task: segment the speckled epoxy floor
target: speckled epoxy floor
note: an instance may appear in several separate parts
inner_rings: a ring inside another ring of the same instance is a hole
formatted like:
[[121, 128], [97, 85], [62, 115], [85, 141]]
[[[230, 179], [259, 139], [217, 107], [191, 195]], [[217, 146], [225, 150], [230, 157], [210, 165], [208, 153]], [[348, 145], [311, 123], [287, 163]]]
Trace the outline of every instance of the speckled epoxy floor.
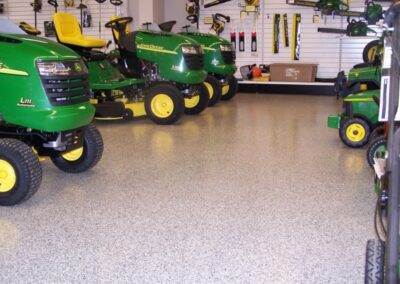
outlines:
[[363, 283], [364, 249], [367, 239], [373, 237], [373, 212], [375, 200], [372, 183], [372, 174], [365, 161], [365, 151], [346, 148], [339, 140], [337, 131], [326, 128], [326, 115], [340, 111], [340, 104], [334, 97], [239, 94], [233, 101], [220, 104], [197, 117], [186, 117], [174, 126], [158, 126], [145, 119], [129, 122], [98, 123], [105, 142], [104, 157], [98, 166], [89, 172], [79, 175], [63, 174], [48, 161], [43, 162], [44, 174], [41, 189], [28, 201], [13, 208], [0, 208], [0, 283], [318, 283]]

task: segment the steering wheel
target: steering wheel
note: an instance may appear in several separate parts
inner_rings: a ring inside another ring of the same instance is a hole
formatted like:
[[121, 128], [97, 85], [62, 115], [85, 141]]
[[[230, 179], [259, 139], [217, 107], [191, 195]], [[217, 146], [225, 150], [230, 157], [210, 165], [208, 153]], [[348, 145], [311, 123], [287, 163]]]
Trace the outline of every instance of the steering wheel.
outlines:
[[107, 0], [94, 0], [98, 3], [101, 4], [105, 2]]
[[115, 6], [119, 6], [123, 4], [123, 1], [121, 0], [110, 0], [110, 3]]
[[105, 24], [105, 27], [108, 28], [114, 28], [118, 25], [127, 25], [127, 24], [132, 22], [133, 20], [133, 18], [131, 17], [122, 17], [110, 21]]

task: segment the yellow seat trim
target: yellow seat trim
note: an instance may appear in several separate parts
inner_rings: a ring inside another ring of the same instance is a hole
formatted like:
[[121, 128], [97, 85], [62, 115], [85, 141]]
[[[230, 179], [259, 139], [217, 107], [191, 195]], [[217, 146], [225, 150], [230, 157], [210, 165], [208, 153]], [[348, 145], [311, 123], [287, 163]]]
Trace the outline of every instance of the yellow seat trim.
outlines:
[[55, 13], [53, 16], [54, 25], [55, 29], [59, 42], [65, 44], [77, 46], [85, 48], [100, 48], [105, 47], [107, 43], [103, 40], [98, 38], [86, 36], [82, 35], [78, 21], [74, 15], [67, 13]]

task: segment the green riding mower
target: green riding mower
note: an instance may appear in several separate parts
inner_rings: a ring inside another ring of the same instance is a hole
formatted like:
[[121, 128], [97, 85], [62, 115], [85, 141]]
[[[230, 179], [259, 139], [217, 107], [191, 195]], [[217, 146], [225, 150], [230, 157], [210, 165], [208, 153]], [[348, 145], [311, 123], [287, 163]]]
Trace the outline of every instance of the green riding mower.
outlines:
[[380, 89], [372, 90], [346, 96], [343, 100], [344, 109], [344, 113], [330, 116], [328, 118], [328, 127], [331, 128], [339, 129], [339, 136], [342, 142], [349, 147], [356, 148], [364, 146], [368, 143], [371, 132], [381, 124], [378, 120], [379, 107]]
[[207, 33], [202, 33], [197, 30], [192, 28], [189, 26], [184, 26], [181, 34], [196, 41], [202, 45], [204, 52], [204, 67], [208, 74], [205, 84], [209, 90], [210, 94], [214, 94], [215, 97], [211, 96], [210, 100], [212, 105], [218, 101], [218, 95], [221, 94], [221, 100], [230, 100], [236, 95], [238, 88], [237, 80], [234, 75], [237, 69], [235, 62], [236, 56], [235, 51], [230, 42], [218, 36]]
[[[204, 52], [204, 68], [208, 74], [204, 82], [205, 85], [209, 91], [210, 99], [208, 106], [213, 106], [220, 100], [229, 100], [235, 96], [238, 88], [238, 84], [234, 74], [236, 72], [237, 68], [235, 64], [236, 54], [230, 42], [216, 35], [208, 33], [202, 33], [195, 29], [189, 25], [182, 27], [182, 31], [180, 34], [197, 42], [201, 45]], [[177, 21], [169, 21], [159, 24], [160, 29], [167, 32], [170, 32]]]
[[7, 20], [0, 20], [0, 84], [3, 94], [0, 99], [0, 205], [14, 205], [30, 198], [39, 188], [42, 177], [42, 170], [37, 156], [49, 156], [53, 162], [60, 170], [71, 173], [83, 172], [95, 166], [102, 157], [103, 149], [102, 137], [96, 127], [90, 124], [96, 111], [89, 101], [88, 72], [80, 56], [68, 48], [49, 40], [28, 35], [15, 25]]
[[183, 36], [168, 32], [161, 31], [157, 26], [150, 23], [144, 23], [145, 28], [131, 33], [128, 28], [128, 24], [133, 21], [132, 17], [114, 17], [105, 26], [112, 29], [115, 42], [118, 46], [118, 50], [112, 52], [116, 66], [127, 78], [142, 78], [146, 85], [150, 85], [160, 83], [169, 84], [178, 90], [184, 96], [185, 114], [199, 114], [207, 107], [209, 100], [208, 90], [203, 83], [207, 75], [204, 70], [203, 57], [203, 51], [200, 45], [195, 41]]
[[98, 49], [108, 46], [106, 42], [98, 38], [84, 36], [81, 31], [78, 21], [73, 15], [66, 13], [56, 13], [53, 16], [57, 40], [61, 43], [69, 47], [81, 55], [89, 72], [89, 84], [91, 91], [91, 103], [96, 107], [96, 119], [129, 119], [133, 117], [149, 116], [152, 121], [159, 124], [171, 124], [179, 120], [183, 113], [184, 109], [184, 98], [178, 89], [171, 83], [155, 80], [149, 85], [144, 78], [138, 77], [126, 78], [116, 67], [111, 64], [107, 54]]

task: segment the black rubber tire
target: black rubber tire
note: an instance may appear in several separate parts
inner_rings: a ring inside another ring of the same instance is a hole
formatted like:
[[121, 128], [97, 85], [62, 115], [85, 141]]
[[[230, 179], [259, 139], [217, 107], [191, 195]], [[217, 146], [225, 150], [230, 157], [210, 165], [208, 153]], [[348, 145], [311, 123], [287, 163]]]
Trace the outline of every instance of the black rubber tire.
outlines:
[[[145, 107], [146, 113], [152, 121], [158, 124], [163, 125], [167, 125], [172, 124], [179, 120], [182, 116], [184, 112], [184, 100], [183, 96], [179, 90], [173, 85], [169, 83], [162, 83], [149, 87], [145, 92]], [[163, 94], [168, 96], [172, 100], [173, 104], [173, 111], [166, 117], [161, 117], [156, 114], [152, 109], [151, 104], [152, 106], [152, 101], [158, 94]]]
[[235, 76], [228, 76], [226, 79], [228, 83], [229, 87], [227, 94], [221, 96], [221, 100], [225, 100], [224, 101], [232, 99], [236, 94], [238, 90], [238, 84], [237, 80]]
[[[222, 91], [222, 84], [214, 77], [210, 75], [208, 75], [204, 83], [206, 86], [206, 87], [209, 92], [209, 98], [208, 107], [212, 107], [213, 106], [221, 99]], [[207, 88], [207, 84], [208, 84], [210, 89]], [[211, 92], [210, 94], [210, 90], [211, 88]]]
[[102, 136], [98, 130], [93, 124], [89, 124], [84, 131], [83, 152], [80, 158], [75, 161], [69, 161], [63, 158], [62, 153], [58, 155], [50, 158], [56, 167], [65, 172], [72, 173], [79, 173], [84, 172], [95, 166], [100, 160], [102, 156], [104, 147], [103, 142]]
[[0, 139], [0, 159], [7, 161], [14, 169], [16, 177], [16, 182], [13, 188], [7, 192], [0, 192], [0, 205], [5, 206], [10, 206], [15, 205], [30, 198], [38, 189], [41, 183], [42, 177], [42, 169], [37, 156], [29, 146], [19, 140], [6, 138], [4, 139]]
[[127, 110], [126, 108], [124, 114], [123, 119], [126, 120], [132, 120], [134, 116], [134, 114], [132, 110], [127, 108]]
[[365, 272], [365, 284], [384, 284], [384, 263], [385, 247], [383, 242], [379, 240], [371, 239], [373, 240], [368, 240], [366, 248]]
[[197, 104], [193, 107], [187, 107], [186, 100], [188, 99], [185, 99], [185, 114], [191, 115], [195, 115], [199, 114], [205, 110], [207, 108], [209, 100], [209, 94], [207, 89], [204, 84], [200, 84], [195, 87], [197, 87], [199, 99]]
[[362, 56], [365, 63], [370, 62], [374, 62], [375, 60], [375, 53], [373, 57], [374, 58], [370, 58], [370, 54], [369, 54], [371, 49], [374, 48], [375, 48], [380, 45], [380, 40], [374, 40], [370, 42], [364, 47]]
[[372, 140], [371, 139], [366, 153], [369, 166], [372, 168], [374, 167], [374, 158], [378, 149], [383, 146], [384, 146], [386, 147], [387, 143], [387, 139], [383, 136], [379, 136]]
[[384, 126], [382, 125], [378, 125], [380, 126], [375, 127], [371, 133], [369, 139], [369, 141], [373, 141], [376, 138], [380, 136], [383, 136], [385, 131], [384, 130]]
[[[358, 148], [362, 147], [368, 143], [369, 139], [370, 131], [370, 127], [368, 123], [363, 119], [359, 118], [351, 118], [349, 119], [348, 119], [340, 126], [339, 131], [339, 136], [343, 143], [347, 146], [353, 148]], [[353, 141], [349, 140], [346, 134], [347, 130], [348, 127], [355, 124], [358, 124], [362, 126], [365, 132], [365, 134], [363, 138], [359, 141]]]

